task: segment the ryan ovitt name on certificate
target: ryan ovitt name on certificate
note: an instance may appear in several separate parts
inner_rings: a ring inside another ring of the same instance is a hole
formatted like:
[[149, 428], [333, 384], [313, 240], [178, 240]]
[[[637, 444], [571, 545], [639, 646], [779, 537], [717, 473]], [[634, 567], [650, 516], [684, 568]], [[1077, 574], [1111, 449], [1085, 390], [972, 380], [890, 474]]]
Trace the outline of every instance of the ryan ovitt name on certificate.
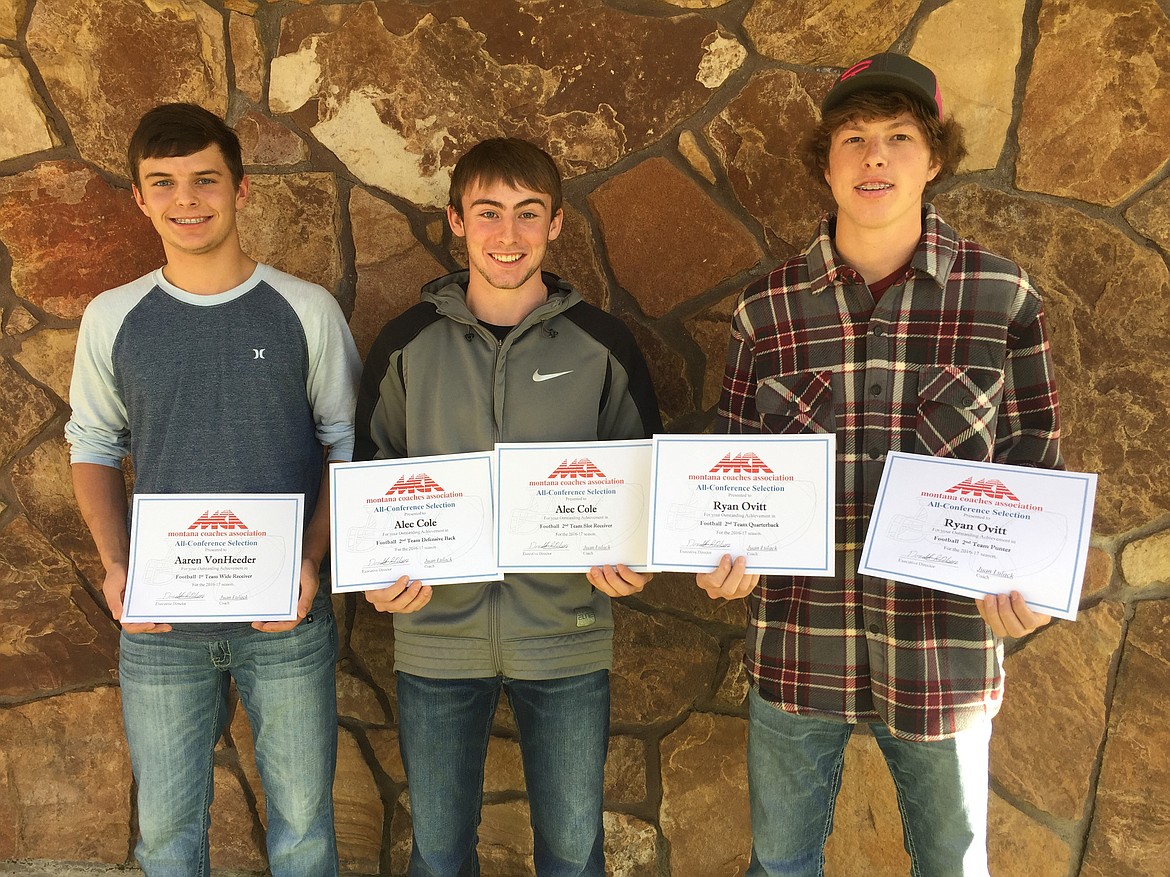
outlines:
[[329, 469], [333, 520], [331, 538], [333, 585], [334, 592], [360, 591], [385, 587], [403, 575], [434, 585], [495, 580], [500, 578], [493, 545], [493, 494], [492, 451], [461, 454], [333, 464]]
[[243, 495], [139, 494], [134, 497], [127, 583], [122, 622], [225, 622], [290, 620], [296, 618], [304, 505], [302, 494], [251, 494]]
[[650, 569], [658, 570], [700, 571], [713, 569], [723, 555], [746, 556], [749, 572], [819, 576], [832, 576], [835, 564], [834, 539], [835, 435], [660, 435], [654, 437], [650, 554]]
[[1066, 619], [1075, 619], [1087, 555], [1097, 475], [890, 452], [887, 457], [859, 566], [861, 573], [973, 597], [1018, 591], [1032, 608]]

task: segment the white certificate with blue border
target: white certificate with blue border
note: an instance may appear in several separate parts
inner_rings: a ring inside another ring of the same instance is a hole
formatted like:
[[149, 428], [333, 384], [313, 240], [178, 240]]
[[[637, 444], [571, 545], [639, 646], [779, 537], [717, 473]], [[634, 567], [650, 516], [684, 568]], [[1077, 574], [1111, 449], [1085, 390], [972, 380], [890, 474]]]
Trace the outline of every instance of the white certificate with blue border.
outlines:
[[745, 556], [750, 573], [832, 576], [835, 569], [835, 435], [655, 435], [651, 500], [650, 569], [701, 572], [713, 569], [724, 555]]
[[1097, 475], [890, 452], [887, 457], [859, 566], [861, 573], [971, 597], [1018, 591], [1032, 609], [1069, 620], [1076, 617], [1089, 544]]
[[496, 446], [498, 481], [498, 550], [501, 569], [508, 571], [543, 572], [585, 572], [593, 566], [623, 564], [635, 570], [645, 570], [647, 545], [647, 510], [652, 442], [648, 439], [604, 442], [503, 443]]
[[130, 554], [122, 622], [240, 622], [293, 620], [297, 617], [305, 497], [301, 494], [139, 494], [134, 497], [130, 539]]
[[381, 589], [405, 575], [429, 585], [488, 581], [501, 579], [494, 551], [493, 502], [493, 451], [334, 464], [330, 466], [332, 588], [335, 593]]

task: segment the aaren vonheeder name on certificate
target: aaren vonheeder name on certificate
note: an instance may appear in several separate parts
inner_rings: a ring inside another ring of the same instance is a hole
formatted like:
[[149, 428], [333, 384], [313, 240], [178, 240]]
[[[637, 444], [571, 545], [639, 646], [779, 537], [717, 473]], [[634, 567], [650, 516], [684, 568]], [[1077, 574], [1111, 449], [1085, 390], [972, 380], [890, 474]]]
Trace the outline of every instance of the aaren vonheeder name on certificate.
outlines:
[[784, 436], [778, 435], [666, 435], [655, 436], [651, 510], [650, 569], [707, 572], [726, 554], [746, 557], [749, 572], [830, 577], [834, 573], [835, 437], [831, 435]]
[[242, 495], [142, 494], [134, 497], [127, 585], [121, 622], [223, 622], [291, 620], [296, 618], [305, 498], [300, 494], [250, 494]]
[[887, 457], [859, 567], [861, 573], [973, 597], [1018, 591], [1033, 609], [1070, 620], [1076, 616], [1089, 543], [1097, 475], [949, 459], [893, 452]]
[[499, 580], [493, 541], [493, 451], [337, 464], [330, 466], [332, 511], [331, 554], [334, 592], [363, 591], [386, 587], [403, 575], [433, 585]]
[[501, 569], [508, 571], [548, 572], [580, 572], [601, 565], [622, 563], [637, 571], [645, 568], [647, 549], [647, 511], [651, 440], [573, 443], [498, 443], [498, 552]]

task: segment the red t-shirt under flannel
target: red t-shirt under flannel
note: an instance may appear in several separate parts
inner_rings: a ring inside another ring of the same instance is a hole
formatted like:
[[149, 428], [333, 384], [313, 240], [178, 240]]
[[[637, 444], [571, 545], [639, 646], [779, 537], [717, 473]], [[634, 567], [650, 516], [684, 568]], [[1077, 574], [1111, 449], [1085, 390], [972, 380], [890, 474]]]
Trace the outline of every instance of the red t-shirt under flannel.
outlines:
[[1060, 469], [1058, 403], [1040, 296], [1019, 266], [958, 237], [927, 204], [924, 214], [924, 234], [904, 276], [876, 304], [857, 271], [835, 260], [831, 218], [824, 219], [810, 248], [746, 289], [735, 311], [719, 410], [725, 431], [749, 433], [836, 433], [837, 448], [836, 577], [768, 576], [751, 596], [745, 665], [761, 696], [787, 711], [849, 722], [884, 721], [898, 737], [913, 740], [943, 740], [998, 709], [1003, 691], [1002, 648], [980, 617], [973, 599], [857, 574], [857, 563], [888, 450]]

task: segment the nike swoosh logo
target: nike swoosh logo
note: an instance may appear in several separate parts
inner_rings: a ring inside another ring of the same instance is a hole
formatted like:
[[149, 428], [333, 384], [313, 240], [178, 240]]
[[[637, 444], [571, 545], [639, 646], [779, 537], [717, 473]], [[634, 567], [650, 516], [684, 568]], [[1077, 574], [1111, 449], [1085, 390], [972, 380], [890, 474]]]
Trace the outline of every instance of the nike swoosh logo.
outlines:
[[549, 380], [572, 373], [573, 370], [564, 371], [555, 373], [545, 374], [540, 373], [539, 369], [535, 369], [533, 373], [532, 378], [533, 382], [541, 382]]

